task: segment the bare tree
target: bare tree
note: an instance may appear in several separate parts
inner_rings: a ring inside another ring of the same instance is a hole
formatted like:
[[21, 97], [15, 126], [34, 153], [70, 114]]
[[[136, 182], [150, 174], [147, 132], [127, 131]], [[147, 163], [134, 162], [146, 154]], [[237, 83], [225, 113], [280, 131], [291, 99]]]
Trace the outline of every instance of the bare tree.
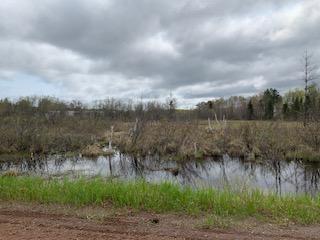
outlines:
[[177, 99], [174, 97], [173, 96], [171, 92], [170, 93], [170, 94], [168, 98], [166, 99], [166, 103], [168, 110], [168, 118], [171, 120], [175, 120], [175, 116], [177, 105]]
[[304, 76], [304, 82], [305, 86], [304, 91], [304, 121], [303, 123], [306, 127], [308, 120], [309, 105], [308, 103], [309, 91], [308, 93], [309, 88], [309, 84], [310, 82], [315, 80], [316, 79], [316, 75], [315, 73], [316, 69], [316, 65], [312, 62], [312, 54], [309, 54], [308, 51], [307, 49], [303, 57], [303, 61], [304, 69], [303, 68]]

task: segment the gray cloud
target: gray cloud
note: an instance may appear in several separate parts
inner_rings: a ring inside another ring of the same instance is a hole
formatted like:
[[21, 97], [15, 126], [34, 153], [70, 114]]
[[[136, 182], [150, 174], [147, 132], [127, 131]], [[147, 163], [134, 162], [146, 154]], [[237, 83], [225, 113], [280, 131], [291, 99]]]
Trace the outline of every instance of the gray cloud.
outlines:
[[266, 87], [276, 87], [283, 91], [300, 85], [299, 60], [303, 52], [307, 48], [314, 52], [314, 62], [320, 61], [320, 3], [316, 0], [301, 1], [251, 0], [237, 1], [211, 0], [213, 1], [169, 0], [156, 1], [144, 0], [131, 1], [127, 0], [29, 0], [25, 1], [13, 0], [2, 0], [0, 5], [0, 80], [8, 81], [18, 73], [30, 75], [61, 88], [64, 92], [75, 98], [88, 99], [102, 98], [110, 96], [128, 98], [143, 95], [147, 98], [162, 98], [171, 91], [184, 102], [194, 102], [200, 99], [242, 94], [249, 95], [260, 91]]

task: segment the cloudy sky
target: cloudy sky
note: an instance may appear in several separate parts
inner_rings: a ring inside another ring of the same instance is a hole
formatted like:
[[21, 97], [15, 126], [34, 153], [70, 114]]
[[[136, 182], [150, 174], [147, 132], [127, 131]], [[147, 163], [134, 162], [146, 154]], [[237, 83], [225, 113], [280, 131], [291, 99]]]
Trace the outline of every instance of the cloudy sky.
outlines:
[[0, 98], [33, 95], [48, 95], [68, 99], [76, 99], [88, 101], [110, 97], [125, 98], [163, 99], [171, 93], [179, 99], [180, 106], [190, 106], [199, 101], [211, 98], [255, 94], [271, 86], [281, 91], [302, 86], [301, 75], [301, 56], [306, 48], [313, 53], [315, 63], [320, 59], [320, 0], [197, 0], [29, 0], [0, 0]]

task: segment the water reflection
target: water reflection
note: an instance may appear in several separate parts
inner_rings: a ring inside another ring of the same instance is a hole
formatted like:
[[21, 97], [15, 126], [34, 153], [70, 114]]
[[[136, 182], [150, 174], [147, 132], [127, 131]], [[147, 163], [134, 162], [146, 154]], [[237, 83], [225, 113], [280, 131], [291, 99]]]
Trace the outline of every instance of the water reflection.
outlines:
[[143, 158], [134, 157], [118, 153], [112, 157], [99, 157], [95, 159], [91, 159], [83, 157], [67, 157], [59, 155], [55, 155], [47, 157], [40, 156], [36, 156], [32, 158], [20, 157], [12, 159], [5, 157], [0, 158], [0, 172], [11, 171], [15, 171], [24, 174], [31, 174], [43, 176], [61, 177], [66, 175], [71, 176], [77, 176], [82, 175], [90, 177], [98, 175], [100, 176], [127, 179], [132, 179], [143, 178], [151, 182], [171, 181], [183, 185], [195, 187], [213, 187], [217, 188], [228, 187], [238, 190], [245, 188], [256, 188], [265, 191], [271, 191], [281, 195], [287, 193], [307, 193], [313, 195], [319, 193], [320, 164], [307, 164], [300, 162], [272, 161], [264, 161], [263, 163], [247, 162], [237, 158], [232, 158], [225, 156], [219, 159], [207, 159], [199, 161], [176, 162], [157, 156], [150, 156]]

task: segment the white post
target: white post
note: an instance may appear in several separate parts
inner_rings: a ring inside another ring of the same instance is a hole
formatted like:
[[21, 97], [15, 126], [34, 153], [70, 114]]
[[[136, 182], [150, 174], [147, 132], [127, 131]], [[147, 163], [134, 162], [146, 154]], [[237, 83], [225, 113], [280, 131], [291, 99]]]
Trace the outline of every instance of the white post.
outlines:
[[113, 134], [114, 126], [111, 126], [111, 131], [109, 139], [109, 148], [108, 146], [109, 150], [112, 150], [112, 142]]
[[210, 131], [212, 131], [211, 121], [210, 120], [210, 116], [208, 119], [208, 126]]

